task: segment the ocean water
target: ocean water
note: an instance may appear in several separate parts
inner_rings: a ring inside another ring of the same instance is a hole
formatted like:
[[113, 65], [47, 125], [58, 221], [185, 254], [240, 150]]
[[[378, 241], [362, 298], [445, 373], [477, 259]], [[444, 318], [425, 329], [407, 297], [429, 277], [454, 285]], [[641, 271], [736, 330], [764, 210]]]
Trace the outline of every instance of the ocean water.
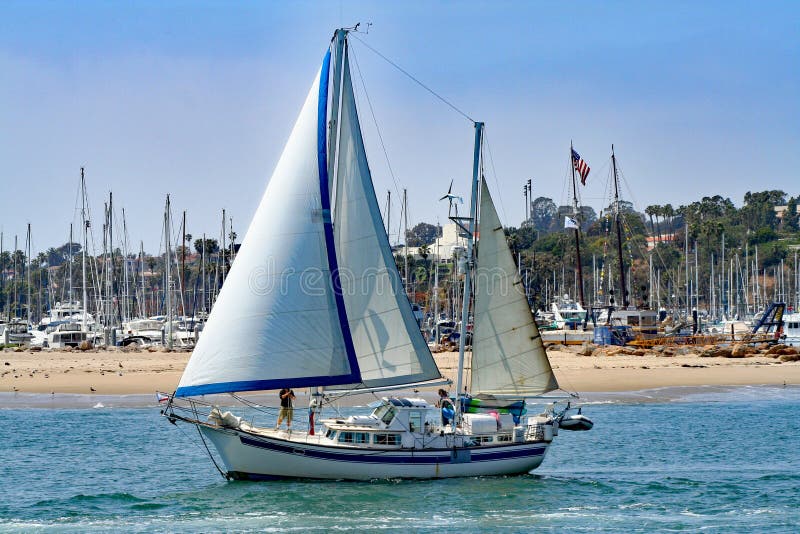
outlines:
[[73, 399], [87, 408], [42, 408], [32, 398], [20, 404], [1, 396], [0, 404], [13, 407], [0, 410], [0, 532], [158, 532], [319, 531], [342, 530], [417, 532], [555, 531], [648, 532], [799, 532], [800, 524], [800, 388], [735, 388], [675, 389], [595, 398], [584, 410], [596, 423], [590, 432], [560, 432], [541, 468], [526, 476], [414, 481], [334, 482], [302, 481], [226, 482], [217, 474], [191, 426], [175, 427], [159, 416], [158, 407], [115, 407], [114, 398], [105, 399], [102, 407], [92, 408], [94, 399]]

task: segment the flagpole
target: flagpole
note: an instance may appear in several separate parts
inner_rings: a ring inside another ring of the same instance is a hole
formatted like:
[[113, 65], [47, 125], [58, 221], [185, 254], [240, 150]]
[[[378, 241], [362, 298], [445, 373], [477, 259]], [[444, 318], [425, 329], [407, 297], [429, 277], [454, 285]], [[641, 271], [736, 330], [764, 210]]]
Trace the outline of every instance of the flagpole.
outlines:
[[577, 193], [575, 173], [575, 163], [573, 155], [573, 146], [571, 141], [570, 150], [570, 160], [572, 172], [573, 196], [573, 207], [575, 219], [579, 223], [575, 229], [576, 265], [577, 276], [578, 280], [579, 301], [581, 306], [585, 308], [583, 280], [581, 259], [580, 246], [580, 238], [579, 234], [580, 230], [580, 219], [578, 216], [578, 208]]

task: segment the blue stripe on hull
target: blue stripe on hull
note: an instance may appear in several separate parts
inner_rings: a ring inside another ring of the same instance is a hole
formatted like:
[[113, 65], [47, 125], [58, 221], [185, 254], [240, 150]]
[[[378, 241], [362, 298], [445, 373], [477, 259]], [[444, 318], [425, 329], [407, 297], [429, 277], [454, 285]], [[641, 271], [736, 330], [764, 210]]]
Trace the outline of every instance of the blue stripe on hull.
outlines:
[[[240, 436], [241, 443], [250, 446], [290, 454], [297, 454], [312, 458], [328, 460], [360, 463], [383, 464], [451, 464], [451, 449], [441, 449], [442, 454], [433, 455], [421, 452], [416, 454], [398, 456], [395, 451], [373, 450], [366, 453], [343, 453], [306, 448], [301, 445], [284, 444], [255, 439], [245, 436]], [[547, 446], [537, 446], [528, 448], [509, 450], [483, 451], [479, 448], [460, 449], [471, 451], [471, 463], [540, 456], [544, 456]], [[512, 445], [503, 447], [514, 447]]]

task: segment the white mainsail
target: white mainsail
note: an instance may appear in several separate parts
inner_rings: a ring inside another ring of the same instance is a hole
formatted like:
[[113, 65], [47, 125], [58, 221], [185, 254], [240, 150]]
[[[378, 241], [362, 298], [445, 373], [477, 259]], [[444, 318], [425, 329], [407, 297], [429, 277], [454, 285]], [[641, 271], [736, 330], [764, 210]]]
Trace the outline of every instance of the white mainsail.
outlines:
[[336, 304], [325, 236], [325, 221], [330, 219], [321, 197], [321, 183], [327, 189], [323, 150], [320, 156], [320, 132], [326, 129], [327, 82], [320, 90], [320, 79], [327, 81], [330, 54], [312, 86], [298, 119], [240, 248], [239, 252], [204, 330], [180, 381], [176, 396], [279, 388], [287, 385], [295, 387], [358, 382], [360, 378], [354, 357], [349, 358], [342, 330], [343, 312]]
[[528, 303], [500, 221], [485, 181], [481, 179], [481, 186], [478, 236], [477, 269], [475, 273], [473, 350], [472, 354], [471, 387], [472, 394], [495, 394], [528, 396], [539, 395], [559, 388], [546, 354], [543, 344]]
[[358, 386], [371, 388], [413, 383], [439, 379], [441, 375], [415, 320], [401, 281], [385, 231], [373, 185], [361, 133], [347, 55], [345, 54], [342, 88], [337, 178], [334, 211], [334, 237], [345, 306], [362, 381]]
[[[383, 226], [362, 139], [347, 56], [332, 61], [329, 53], [313, 86], [204, 331], [181, 380], [176, 396], [276, 388], [287, 386], [343, 386], [351, 388], [379, 388], [441, 379], [440, 373], [414, 319]], [[334, 161], [337, 173], [334, 208], [330, 209], [329, 165]], [[327, 113], [329, 76], [331, 64], [333, 71], [330, 122]]]

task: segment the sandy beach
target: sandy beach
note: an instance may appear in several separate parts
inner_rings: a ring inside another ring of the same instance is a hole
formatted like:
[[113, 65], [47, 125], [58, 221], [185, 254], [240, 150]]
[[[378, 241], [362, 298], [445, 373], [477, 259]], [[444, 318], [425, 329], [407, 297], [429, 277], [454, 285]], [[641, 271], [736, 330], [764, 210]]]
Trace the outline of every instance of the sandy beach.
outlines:
[[[634, 391], [661, 387], [680, 386], [771, 385], [800, 385], [800, 361], [782, 361], [780, 357], [760, 354], [742, 358], [700, 357], [696, 351], [682, 350], [688, 353], [665, 356], [650, 352], [640, 355], [618, 353], [610, 355], [601, 350], [590, 356], [578, 355], [578, 348], [550, 348], [548, 354], [561, 387], [567, 391], [588, 392]], [[0, 355], [0, 392], [93, 394], [98, 395], [148, 394], [157, 391], [174, 391], [190, 352], [168, 352], [164, 350], [127, 352], [115, 350], [15, 352], [6, 348]], [[457, 353], [443, 352], [435, 355], [442, 373], [451, 379], [457, 370]]]

